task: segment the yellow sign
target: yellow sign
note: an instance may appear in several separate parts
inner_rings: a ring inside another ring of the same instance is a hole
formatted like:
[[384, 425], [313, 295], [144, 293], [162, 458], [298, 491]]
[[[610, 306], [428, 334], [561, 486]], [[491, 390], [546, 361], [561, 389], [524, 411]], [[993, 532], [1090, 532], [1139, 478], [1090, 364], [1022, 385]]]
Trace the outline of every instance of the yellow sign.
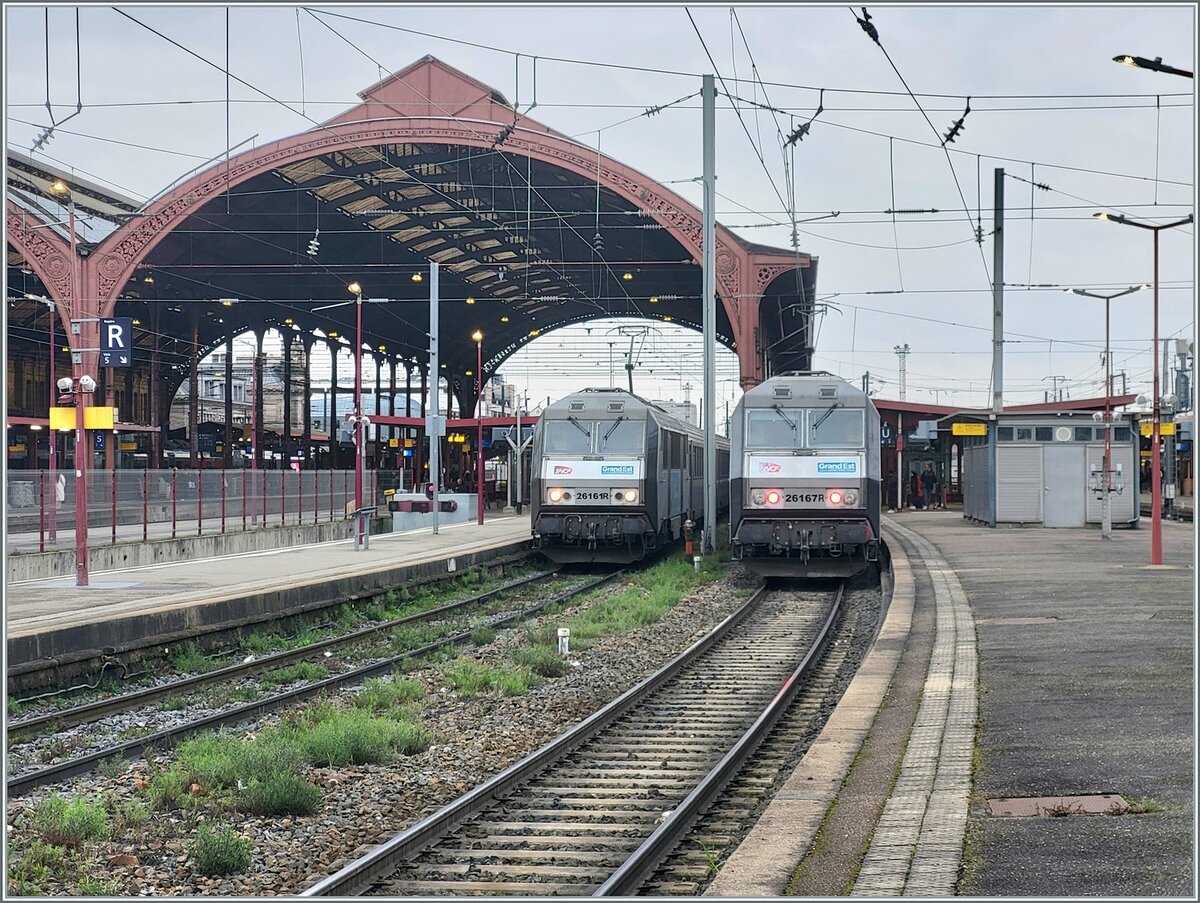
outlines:
[[[117, 419], [117, 409], [113, 407], [85, 407], [84, 412], [84, 421], [85, 429], [94, 430], [113, 430]], [[55, 430], [73, 430], [76, 426], [76, 409], [72, 407], [51, 407], [49, 411], [50, 429]]]
[[120, 451], [137, 451], [137, 441], [120, 441], [118, 447]]
[[461, 433], [452, 433], [447, 436], [447, 442], [461, 444], [466, 443], [468, 440], [466, 435]]
[[982, 436], [987, 435], [987, 424], [980, 422], [957, 422], [952, 424], [952, 435], [959, 436]]
[[388, 447], [395, 448], [399, 447], [399, 440], [395, 438], [388, 438]]
[[[1176, 435], [1176, 424], [1173, 422], [1164, 422], [1160, 424], [1160, 436]], [[1140, 425], [1140, 434], [1147, 437], [1152, 435], [1153, 422], [1142, 422]]]
[[407, 438], [403, 440], [405, 448], [415, 448], [415, 440], [413, 439]]
[[22, 454], [27, 452], [27, 446], [24, 444], [14, 444], [7, 447], [10, 454]]

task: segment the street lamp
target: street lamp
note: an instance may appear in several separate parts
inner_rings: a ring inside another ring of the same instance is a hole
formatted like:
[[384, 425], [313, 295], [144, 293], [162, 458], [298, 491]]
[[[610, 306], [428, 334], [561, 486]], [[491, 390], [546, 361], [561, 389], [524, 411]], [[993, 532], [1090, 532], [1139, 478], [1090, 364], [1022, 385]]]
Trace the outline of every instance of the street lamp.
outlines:
[[1111, 518], [1111, 494], [1113, 490], [1111, 460], [1111, 441], [1112, 419], [1111, 409], [1112, 377], [1110, 345], [1110, 303], [1113, 299], [1142, 290], [1146, 285], [1135, 286], [1110, 294], [1102, 294], [1074, 288], [1066, 289], [1067, 293], [1098, 299], [1105, 301], [1105, 410], [1103, 415], [1104, 435], [1102, 525], [1102, 539], [1111, 540], [1112, 531]]
[[1151, 565], [1162, 565], [1162, 542], [1161, 527], [1162, 491], [1160, 467], [1161, 459], [1161, 400], [1159, 396], [1159, 376], [1157, 364], [1158, 334], [1158, 297], [1159, 289], [1158, 264], [1159, 232], [1193, 222], [1193, 215], [1189, 214], [1186, 218], [1162, 225], [1158, 225], [1136, 222], [1120, 215], [1097, 212], [1093, 217], [1152, 231], [1154, 236], [1153, 249], [1153, 329], [1152, 362], [1153, 378], [1151, 464], [1151, 486], [1152, 492], [1151, 515]]
[[[76, 472], [75, 497], [76, 519], [75, 528], [76, 550], [76, 586], [89, 586], [88, 557], [87, 476], [89, 449], [87, 441], [84, 410], [86, 398], [95, 387], [94, 379], [83, 374], [83, 351], [76, 349], [72, 353], [73, 363], [72, 390], [75, 396], [76, 418], [75, 460]], [[67, 202], [71, 263], [71, 290], [74, 322], [81, 324], [82, 307], [78, 274], [79, 264], [75, 223], [75, 205], [72, 192], [63, 180], [58, 179], [49, 186], [51, 193]]]
[[477, 346], [477, 384], [478, 388], [476, 405], [477, 417], [477, 446], [476, 450], [477, 464], [477, 494], [478, 524], [482, 525], [484, 521], [483, 507], [484, 503], [484, 475], [483, 452], [482, 397], [483, 385], [482, 360], [482, 343], [484, 336], [481, 330], [477, 329], [470, 336]]
[[362, 289], [358, 281], [353, 281], [347, 287], [348, 291], [355, 295], [356, 314], [355, 387], [354, 413], [356, 446], [355, 453], [355, 540], [354, 547], [356, 551], [365, 548], [364, 538], [366, 534], [363, 509], [363, 476], [365, 445], [365, 435], [363, 429], [361, 401], [362, 388]]
[[1146, 69], [1185, 77], [1193, 78], [1193, 72], [1179, 69], [1163, 64], [1161, 57], [1157, 57], [1152, 60], [1142, 57], [1124, 54], [1113, 57], [1113, 61], [1132, 67]]

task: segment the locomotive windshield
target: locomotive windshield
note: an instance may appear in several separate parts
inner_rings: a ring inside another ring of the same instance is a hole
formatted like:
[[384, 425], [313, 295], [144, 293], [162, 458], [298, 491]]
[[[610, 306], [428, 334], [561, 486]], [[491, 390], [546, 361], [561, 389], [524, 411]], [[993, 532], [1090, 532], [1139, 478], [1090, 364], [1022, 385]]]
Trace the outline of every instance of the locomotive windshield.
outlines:
[[796, 448], [801, 444], [797, 426], [802, 420], [804, 412], [799, 410], [786, 411], [777, 405], [769, 409], [752, 409], [747, 411], [746, 436], [745, 446], [753, 448]]
[[823, 447], [862, 447], [865, 441], [863, 411], [830, 408], [823, 410], [813, 410], [809, 412], [808, 446], [816, 448]]
[[597, 424], [599, 439], [598, 453], [612, 455], [641, 454], [643, 447], [643, 422], [626, 419], [619, 419], [612, 422], [601, 422]]
[[552, 454], [572, 454], [585, 455], [591, 453], [591, 437], [593, 424], [589, 422], [582, 422], [572, 417], [564, 421], [546, 421], [545, 427], [544, 452]]

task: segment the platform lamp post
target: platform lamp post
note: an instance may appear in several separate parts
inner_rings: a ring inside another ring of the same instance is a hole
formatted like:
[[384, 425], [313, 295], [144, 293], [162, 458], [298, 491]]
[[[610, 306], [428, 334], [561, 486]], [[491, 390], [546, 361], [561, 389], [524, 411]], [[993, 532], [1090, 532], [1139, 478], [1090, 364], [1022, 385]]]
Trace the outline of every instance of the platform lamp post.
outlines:
[[[75, 458], [76, 476], [75, 494], [76, 586], [89, 586], [88, 554], [87, 481], [88, 459], [90, 455], [85, 424], [85, 405], [87, 396], [95, 389], [95, 379], [83, 373], [83, 351], [76, 348], [73, 352], [73, 375], [70, 388], [75, 397], [76, 420]], [[75, 222], [75, 205], [72, 191], [60, 178], [49, 186], [51, 193], [68, 203], [68, 228], [70, 244], [72, 305], [74, 313], [73, 323], [81, 325], [82, 307], [80, 293], [79, 263]], [[66, 384], [65, 377], [60, 383]]]
[[1097, 212], [1095, 218], [1153, 231], [1153, 342], [1152, 347], [1153, 393], [1152, 404], [1151, 477], [1151, 565], [1162, 565], [1162, 536], [1161, 523], [1162, 501], [1162, 483], [1160, 470], [1161, 456], [1161, 402], [1159, 390], [1159, 376], [1157, 363], [1158, 335], [1158, 300], [1159, 288], [1158, 265], [1159, 233], [1164, 230], [1192, 223], [1194, 218], [1190, 213], [1186, 218], [1169, 223], [1158, 225], [1136, 222], [1120, 215]]
[[483, 403], [482, 342], [485, 334], [477, 328], [470, 336], [477, 346], [477, 384], [478, 388], [476, 404], [477, 420], [477, 446], [476, 450], [477, 468], [477, 493], [478, 525], [484, 525], [484, 474], [483, 451], [483, 427], [482, 423]]
[[363, 428], [362, 407], [362, 288], [358, 282], [354, 281], [347, 286], [348, 291], [355, 295], [356, 317], [354, 404], [355, 438], [355, 536], [354, 549], [358, 552], [366, 547], [364, 540], [366, 533], [364, 522], [366, 516], [363, 512], [363, 477], [365, 446], [365, 432]]
[[1111, 410], [1112, 376], [1110, 344], [1110, 314], [1111, 300], [1142, 290], [1147, 285], [1139, 285], [1109, 294], [1102, 294], [1074, 288], [1066, 289], [1067, 293], [1103, 300], [1105, 304], [1105, 410], [1103, 414], [1104, 430], [1104, 447], [1102, 483], [1102, 538], [1108, 540], [1112, 539], [1111, 496], [1113, 489], [1111, 458], [1111, 445], [1112, 417]]

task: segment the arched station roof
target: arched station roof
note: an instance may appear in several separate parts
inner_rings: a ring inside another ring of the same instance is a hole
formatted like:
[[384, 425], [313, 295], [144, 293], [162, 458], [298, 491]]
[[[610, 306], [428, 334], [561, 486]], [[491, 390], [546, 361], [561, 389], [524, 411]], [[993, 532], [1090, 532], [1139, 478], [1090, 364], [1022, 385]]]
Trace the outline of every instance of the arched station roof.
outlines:
[[[359, 93], [363, 102], [317, 127], [220, 161], [138, 209], [70, 177], [77, 208], [120, 223], [95, 242], [80, 237], [82, 297], [94, 316], [131, 315], [159, 327], [138, 336], [139, 349], [156, 342], [170, 364], [181, 338], [189, 347], [194, 323], [202, 350], [217, 347], [228, 333], [273, 326], [354, 336], [354, 305], [318, 310], [320, 303], [348, 300], [347, 283], [360, 282], [364, 297], [390, 303], [363, 305], [364, 345], [423, 367], [427, 359], [429, 261], [440, 263], [442, 361], [455, 382], [476, 364], [472, 330], [484, 330], [485, 374], [534, 337], [569, 323], [609, 316], [645, 317], [701, 327], [701, 212], [655, 181], [515, 111], [500, 93], [429, 55]], [[811, 357], [811, 303], [815, 293], [815, 260], [805, 254], [752, 244], [717, 226], [718, 340], [739, 352], [744, 385], [776, 370], [806, 366]], [[9, 292], [46, 293], [62, 305], [71, 297], [66, 237], [40, 224], [36, 195], [46, 198], [49, 173], [9, 153], [8, 260], [26, 271], [16, 287], [10, 265]], [[13, 197], [14, 177], [22, 178], [25, 197]]]

